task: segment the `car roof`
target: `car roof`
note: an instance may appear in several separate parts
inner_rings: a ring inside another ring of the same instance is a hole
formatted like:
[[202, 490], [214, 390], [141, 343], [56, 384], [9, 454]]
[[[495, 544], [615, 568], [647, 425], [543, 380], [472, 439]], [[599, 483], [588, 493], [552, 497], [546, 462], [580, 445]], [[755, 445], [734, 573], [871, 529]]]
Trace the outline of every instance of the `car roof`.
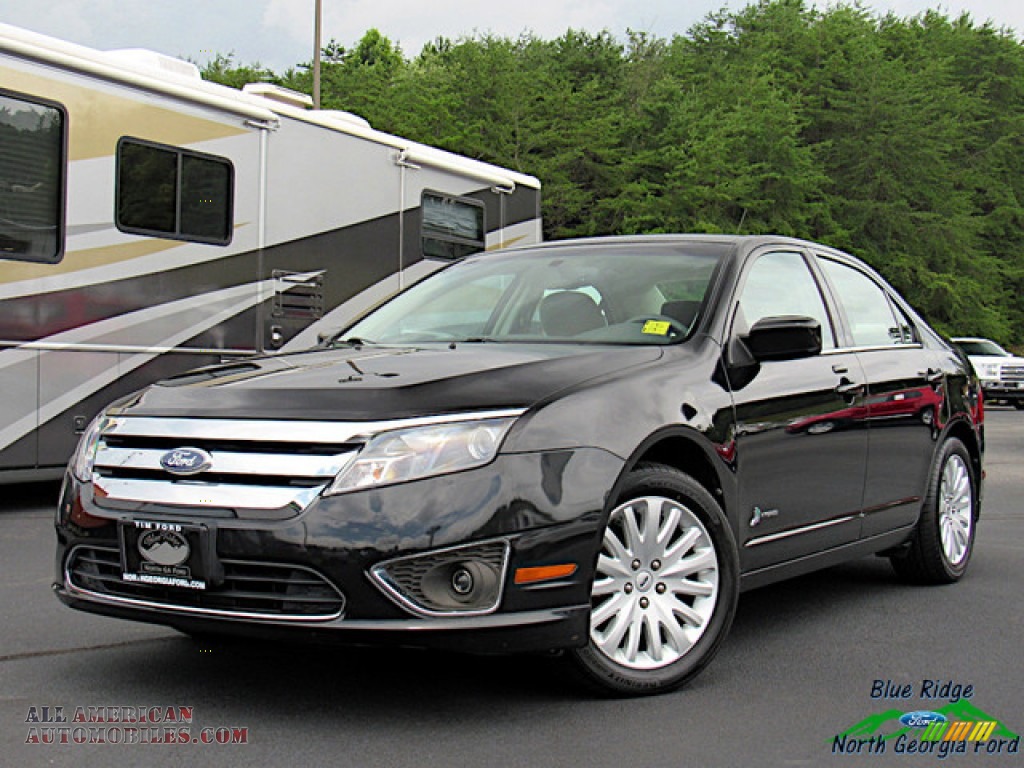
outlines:
[[695, 242], [754, 247], [763, 244], [790, 244], [796, 246], [832, 250], [826, 246], [792, 237], [769, 235], [740, 235], [693, 233], [668, 234], [615, 235], [545, 241], [537, 244], [511, 246], [503, 251], [527, 250], [564, 247], [582, 245], [672, 243], [691, 243]]
[[469, 259], [496, 257], [529, 252], [533, 253], [582, 246], [617, 246], [634, 244], [638, 246], [663, 245], [697, 245], [722, 247], [727, 259], [733, 261], [739, 259], [762, 247], [787, 247], [809, 251], [853, 265], [868, 272], [876, 278], [885, 282], [881, 275], [869, 264], [862, 259], [833, 247], [820, 243], [788, 236], [765, 234], [750, 235], [693, 233], [676, 233], [670, 234], [614, 235], [546, 241], [540, 243], [518, 245], [470, 255]]

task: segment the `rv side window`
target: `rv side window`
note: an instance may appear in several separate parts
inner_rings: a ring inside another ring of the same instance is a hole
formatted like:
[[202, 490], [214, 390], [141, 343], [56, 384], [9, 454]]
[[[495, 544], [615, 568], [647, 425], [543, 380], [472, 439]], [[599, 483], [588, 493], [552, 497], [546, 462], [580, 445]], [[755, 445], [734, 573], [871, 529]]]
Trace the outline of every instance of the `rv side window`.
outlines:
[[173, 147], [144, 143], [134, 139], [122, 138], [118, 145], [117, 168], [116, 218], [118, 228], [125, 232], [224, 245], [230, 242], [232, 231], [232, 201], [233, 167], [227, 159]]
[[22, 96], [0, 91], [0, 258], [57, 264], [63, 258], [64, 198], [66, 143], [66, 118], [64, 110], [59, 106], [37, 102]]
[[484, 206], [480, 202], [465, 198], [459, 198], [428, 191], [423, 193], [421, 202], [422, 218], [422, 248], [424, 258], [430, 258], [452, 260], [485, 250]]

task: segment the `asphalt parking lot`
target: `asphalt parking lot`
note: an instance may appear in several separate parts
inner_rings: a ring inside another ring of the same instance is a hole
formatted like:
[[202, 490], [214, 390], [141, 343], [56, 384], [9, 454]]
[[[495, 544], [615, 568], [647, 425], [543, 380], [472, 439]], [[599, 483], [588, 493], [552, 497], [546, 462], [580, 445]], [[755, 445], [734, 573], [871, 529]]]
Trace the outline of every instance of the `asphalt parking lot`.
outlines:
[[[889, 740], [884, 753], [835, 751], [835, 737], [859, 725], [864, 735], [885, 713], [958, 707], [959, 720], [979, 711], [1017, 734], [1024, 732], [1024, 676], [1020, 659], [1024, 625], [1021, 583], [1024, 556], [1024, 412], [992, 407], [987, 413], [987, 481], [983, 515], [970, 572], [957, 586], [920, 588], [895, 581], [886, 560], [871, 558], [744, 594], [731, 635], [711, 667], [686, 689], [651, 699], [609, 700], [585, 694], [565, 675], [560, 660], [552, 657], [483, 658], [417, 651], [267, 645], [203, 647], [170, 630], [86, 615], [64, 608], [49, 592], [53, 574], [52, 485], [0, 487], [0, 553], [3, 620], [0, 636], [0, 766], [338, 765], [343, 766], [631, 766], [1024, 765], [1009, 738], [997, 752], [967, 744], [964, 754], [908, 753]], [[119, 718], [106, 745], [75, 744], [73, 719], [77, 711]], [[175, 743], [127, 744], [129, 711], [160, 717], [138, 730], [173, 731]]]

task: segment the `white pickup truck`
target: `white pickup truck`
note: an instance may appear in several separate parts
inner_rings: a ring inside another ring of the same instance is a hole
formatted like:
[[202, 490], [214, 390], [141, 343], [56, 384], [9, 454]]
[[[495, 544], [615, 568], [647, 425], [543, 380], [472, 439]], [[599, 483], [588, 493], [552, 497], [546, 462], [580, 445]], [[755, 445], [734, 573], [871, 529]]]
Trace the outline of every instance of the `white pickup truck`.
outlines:
[[977, 373], [981, 382], [986, 402], [997, 402], [1001, 401], [1011, 403], [1019, 410], [1024, 410], [1024, 358], [1015, 356], [989, 339], [972, 337], [951, 338], [951, 341], [969, 357]]

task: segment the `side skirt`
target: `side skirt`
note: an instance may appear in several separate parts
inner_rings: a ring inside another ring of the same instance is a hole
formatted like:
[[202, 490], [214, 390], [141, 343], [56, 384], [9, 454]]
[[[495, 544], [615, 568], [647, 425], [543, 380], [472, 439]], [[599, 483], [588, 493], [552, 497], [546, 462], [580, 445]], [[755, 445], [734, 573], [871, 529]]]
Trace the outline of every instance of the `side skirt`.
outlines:
[[872, 555], [887, 549], [897, 547], [907, 541], [914, 531], [915, 524], [889, 532], [782, 563], [741, 574], [741, 592], [756, 588], [849, 561]]

